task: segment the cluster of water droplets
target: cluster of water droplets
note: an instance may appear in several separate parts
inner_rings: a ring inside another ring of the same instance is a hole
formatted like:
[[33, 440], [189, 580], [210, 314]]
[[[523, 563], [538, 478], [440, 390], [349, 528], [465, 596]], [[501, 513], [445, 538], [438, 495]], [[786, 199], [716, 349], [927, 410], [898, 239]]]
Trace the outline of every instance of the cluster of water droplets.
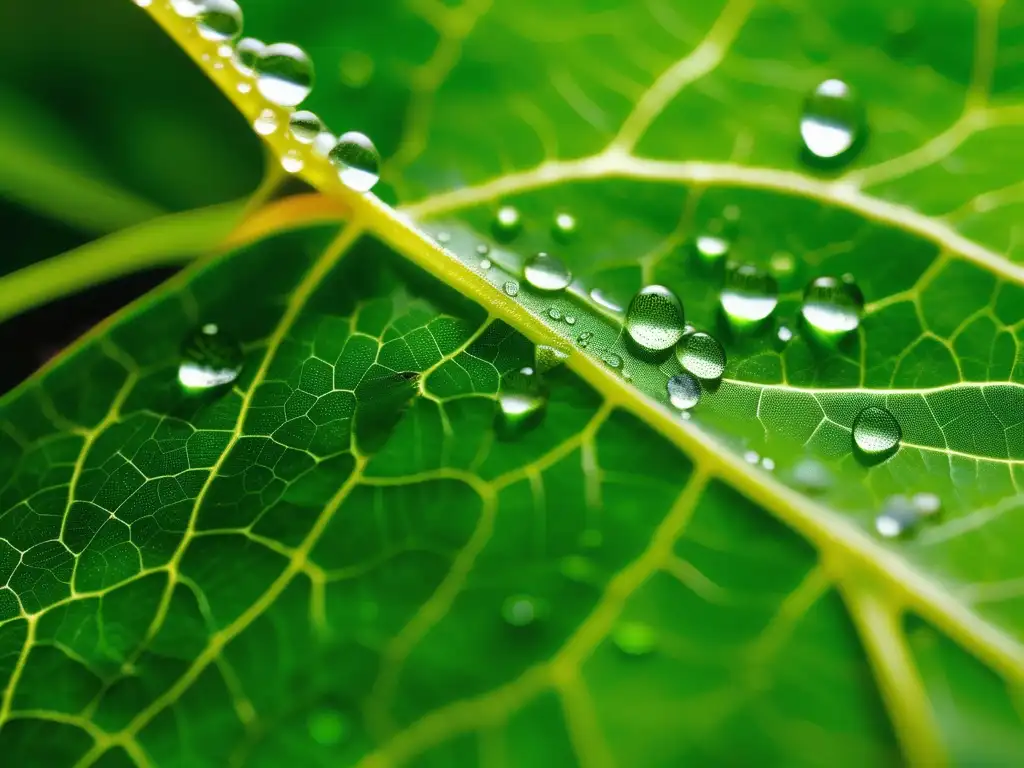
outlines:
[[[284, 121], [278, 117], [284, 111], [298, 107], [312, 92], [315, 80], [313, 61], [300, 46], [285, 42], [267, 44], [253, 37], [240, 38], [243, 30], [243, 14], [236, 0], [171, 0], [171, 6], [178, 15], [193, 22], [200, 37], [219, 44], [243, 80], [236, 85], [240, 93], [249, 93], [253, 88], [273, 106], [261, 110], [252, 123], [258, 135], [271, 136], [282, 130]], [[281, 165], [288, 173], [299, 173], [305, 166], [304, 145], [310, 145], [312, 154], [327, 158], [335, 168], [342, 183], [356, 192], [369, 192], [380, 178], [380, 155], [370, 138], [356, 130], [334, 136], [315, 113], [300, 109], [287, 118], [287, 131], [297, 146], [285, 151], [280, 158]], [[152, 0], [135, 0], [140, 6], [148, 6]]]

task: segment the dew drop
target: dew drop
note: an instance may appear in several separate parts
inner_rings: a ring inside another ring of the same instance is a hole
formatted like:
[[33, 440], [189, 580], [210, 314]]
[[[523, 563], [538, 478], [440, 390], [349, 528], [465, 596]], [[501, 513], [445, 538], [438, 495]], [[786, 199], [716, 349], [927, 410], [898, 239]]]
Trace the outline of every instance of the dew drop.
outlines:
[[678, 342], [684, 332], [684, 316], [683, 307], [677, 296], [669, 289], [660, 285], [651, 285], [642, 289], [631, 301], [625, 317], [625, 327], [633, 341], [646, 350], [658, 351], [668, 349]]
[[571, 315], [566, 315], [564, 319], [567, 324], [571, 326], [575, 325], [577, 321], [575, 317]]
[[186, 390], [195, 391], [208, 389], [233, 382], [238, 376], [243, 366], [244, 358], [241, 347], [235, 340], [224, 335], [216, 324], [207, 323], [187, 337], [183, 344], [178, 372], [178, 380]]
[[557, 321], [562, 319], [562, 313], [557, 307], [553, 307], [549, 309], [547, 314], [550, 318]]
[[591, 332], [584, 332], [579, 334], [576, 340], [578, 345], [582, 348], [586, 348], [593, 337], [594, 334]]
[[618, 650], [629, 656], [643, 656], [651, 653], [657, 648], [657, 635], [654, 629], [645, 623], [630, 621], [624, 621], [617, 624], [612, 631], [611, 640]]
[[788, 343], [792, 339], [794, 334], [791, 329], [786, 326], [780, 326], [777, 333], [778, 340], [784, 343]]
[[710, 234], [705, 233], [697, 236], [694, 242], [694, 246], [697, 253], [702, 259], [708, 262], [716, 262], [726, 256], [730, 247], [729, 241], [720, 235]]
[[244, 76], [251, 77], [255, 75], [256, 64], [266, 49], [266, 45], [258, 39], [247, 37], [234, 44], [234, 52], [231, 60], [236, 70]]
[[549, 345], [537, 345], [535, 352], [536, 371], [540, 374], [545, 373], [563, 364], [568, 358], [569, 354], [565, 351]]
[[805, 290], [801, 312], [804, 318], [814, 329], [829, 335], [847, 333], [856, 329], [859, 324], [860, 313], [863, 307], [863, 297], [855, 283], [839, 280], [833, 277], [823, 276], [813, 280]]
[[524, 266], [524, 273], [527, 280], [531, 285], [539, 290], [552, 292], [564, 290], [571, 282], [572, 278], [571, 272], [561, 260], [545, 252], [539, 252], [529, 259]]
[[324, 130], [324, 125], [320, 118], [313, 112], [305, 110], [301, 110], [293, 113], [289, 119], [289, 124], [291, 135], [298, 141], [303, 144], [312, 144], [316, 139]]
[[436, 236], [436, 242], [442, 245], [448, 245], [451, 241], [451, 234], [446, 231], [439, 231]]
[[502, 242], [508, 242], [514, 239], [518, 235], [522, 228], [522, 221], [520, 213], [517, 208], [510, 206], [502, 206], [498, 210], [492, 223], [492, 230], [495, 238]]
[[870, 406], [861, 410], [857, 415], [853, 423], [852, 433], [854, 443], [857, 449], [869, 456], [878, 456], [889, 452], [897, 448], [901, 438], [901, 429], [895, 417], [886, 409], [874, 406]]
[[726, 360], [724, 349], [717, 339], [704, 332], [692, 332], [682, 337], [676, 347], [676, 355], [683, 368], [698, 378], [708, 380], [715, 380], [721, 378], [725, 368]]
[[820, 461], [810, 458], [804, 458], [797, 462], [791, 473], [794, 485], [810, 495], [819, 495], [825, 492], [831, 484], [832, 479], [828, 471]]
[[763, 457], [761, 460], [761, 467], [767, 471], [773, 471], [775, 468], [775, 462], [772, 458], [768, 457]]
[[566, 212], [558, 212], [554, 219], [552, 229], [552, 234], [555, 239], [563, 244], [571, 242], [575, 238], [577, 227], [577, 223], [575, 217]]
[[243, 15], [241, 9], [235, 0], [201, 0], [201, 11], [196, 16], [197, 29], [201, 37], [208, 40], [220, 42], [233, 40], [241, 34], [243, 22]]
[[699, 402], [701, 395], [700, 385], [696, 378], [686, 372], [672, 376], [667, 383], [667, 391], [671, 404], [681, 410], [688, 410], [692, 408]]
[[769, 270], [776, 278], [784, 278], [794, 273], [796, 266], [795, 259], [791, 253], [784, 251], [777, 251], [771, 256], [769, 262]]
[[612, 353], [605, 353], [601, 358], [604, 363], [611, 368], [616, 369], [620, 369], [623, 364], [622, 358], [618, 354]]
[[379, 181], [380, 156], [372, 141], [362, 133], [351, 131], [340, 136], [337, 143], [327, 157], [335, 167], [343, 184], [355, 192], [367, 192]]
[[941, 500], [936, 494], [928, 492], [920, 492], [915, 494], [911, 498], [911, 502], [916, 511], [923, 516], [934, 516], [940, 514], [942, 506]]
[[247, 94], [251, 92], [252, 88], [251, 84], [246, 82], [241, 82], [237, 84], [237, 91], [242, 94]]
[[142, 8], [147, 8], [152, 4], [152, 0], [132, 0], [136, 5]]
[[502, 616], [505, 622], [514, 627], [526, 627], [541, 619], [545, 609], [543, 602], [529, 595], [512, 595], [505, 600], [502, 606]]
[[301, 103], [311, 92], [314, 78], [313, 63], [309, 56], [299, 47], [290, 43], [276, 43], [265, 47], [255, 63], [254, 69], [257, 77], [257, 88], [264, 97], [278, 106], [293, 107]]
[[204, 0], [170, 0], [170, 4], [173, 10], [180, 16], [186, 18], [193, 18], [203, 11]]
[[743, 455], [744, 460], [749, 464], [753, 465], [757, 465], [759, 462], [761, 457], [756, 451], [752, 450], [747, 450]]
[[326, 709], [315, 712], [311, 715], [307, 724], [309, 736], [315, 743], [325, 746], [334, 746], [340, 744], [346, 737], [351, 727], [348, 718], [335, 710]]
[[778, 303], [778, 288], [775, 278], [751, 264], [733, 265], [727, 269], [724, 286], [720, 298], [721, 306], [730, 320], [738, 324], [745, 324], [759, 322], [771, 315]]
[[547, 402], [547, 393], [539, 374], [531, 367], [526, 367], [503, 375], [499, 395], [499, 404], [503, 420], [503, 426], [510, 431], [518, 431], [531, 424], [541, 415]]
[[260, 136], [268, 136], [276, 132], [278, 128], [278, 121], [277, 114], [271, 108], [266, 108], [260, 112], [253, 124], [254, 129]]
[[504, 293], [510, 297], [516, 297], [519, 292], [519, 283], [513, 280], [509, 280], [504, 283], [503, 288]]
[[283, 154], [280, 161], [283, 169], [289, 173], [297, 173], [303, 170], [304, 165], [304, 161], [300, 153], [296, 150], [292, 149]]
[[485, 258], [480, 260], [479, 265], [480, 269], [486, 271], [492, 267], [492, 263], [489, 259]]
[[476, 253], [481, 256], [487, 256], [490, 252], [490, 247], [485, 243], [481, 243], [476, 246]]
[[903, 495], [893, 496], [886, 500], [881, 511], [874, 520], [875, 530], [881, 537], [890, 539], [910, 536], [920, 524], [937, 513], [940, 507], [939, 497], [929, 493], [919, 493], [909, 498]]
[[837, 79], [829, 79], [819, 84], [806, 99], [800, 121], [800, 132], [805, 147], [810, 156], [821, 159], [835, 159], [851, 152], [863, 132], [863, 113], [861, 105], [845, 82]]

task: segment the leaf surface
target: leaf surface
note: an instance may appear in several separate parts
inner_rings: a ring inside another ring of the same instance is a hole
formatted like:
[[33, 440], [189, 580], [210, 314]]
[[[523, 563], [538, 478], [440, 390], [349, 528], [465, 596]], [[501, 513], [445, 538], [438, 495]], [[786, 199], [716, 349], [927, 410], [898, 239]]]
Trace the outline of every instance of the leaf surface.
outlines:
[[[335, 130], [366, 129], [386, 151], [385, 180], [401, 209], [345, 192], [326, 162], [304, 151], [305, 178], [344, 203], [348, 224], [290, 224], [184, 274], [3, 401], [1, 536], [6, 543], [0, 659], [7, 676], [0, 744], [24, 763], [251, 764], [822, 764], [1015, 764], [1024, 752], [1018, 700], [1024, 673], [1018, 479], [1024, 455], [1021, 268], [1012, 244], [1014, 7], [967, 3], [782, 5], [735, 0], [677, 10], [666, 4], [426, 4], [327, 9], [315, 18], [287, 3], [250, 3], [248, 32], [301, 42], [315, 58], [320, 78], [310, 102]], [[619, 306], [645, 283], [667, 284], [682, 296], [688, 319], [724, 339], [730, 364], [687, 421], [668, 405], [665, 387], [678, 362], [639, 354], [622, 336]], [[806, 91], [837, 71], [865, 96], [872, 132], [863, 153], [838, 177], [800, 166], [796, 122]], [[720, 316], [721, 266], [694, 254], [694, 238], [717, 227], [732, 206], [740, 213], [729, 257], [768, 266], [781, 251], [795, 255], [770, 326], [737, 333]], [[182, 337], [211, 319], [244, 344], [247, 365], [229, 392], [184, 396], [174, 380]], [[858, 332], [826, 347], [797, 321], [801, 290], [812, 276], [853, 272], [868, 304]], [[567, 362], [545, 374], [549, 397], [542, 424], [511, 439], [495, 428], [501, 377], [536, 361], [525, 337], [569, 351]], [[889, 495], [936, 492], [943, 516], [909, 541], [881, 542], [873, 518]], [[865, 467], [850, 450], [852, 420], [865, 405], [886, 405], [900, 421], [904, 443], [888, 461]], [[539, 250], [558, 253], [578, 279], [571, 291], [551, 297], [520, 279], [522, 259]], [[501, 203], [522, 211], [525, 231], [511, 243], [496, 243], [489, 228]], [[268, 105], [237, 92], [238, 75], [224, 67], [208, 72], [251, 120]], [[195, 59], [208, 51], [172, 13], [151, 12]], [[555, 211], [575, 214], [580, 230], [568, 246], [550, 232]], [[267, 139], [278, 154], [297, 147], [281, 132]], [[811, 458], [825, 479], [809, 484], [801, 472]], [[798, 332], [789, 344], [777, 343], [776, 323]], [[940, 29], [963, 44], [936, 46]]]

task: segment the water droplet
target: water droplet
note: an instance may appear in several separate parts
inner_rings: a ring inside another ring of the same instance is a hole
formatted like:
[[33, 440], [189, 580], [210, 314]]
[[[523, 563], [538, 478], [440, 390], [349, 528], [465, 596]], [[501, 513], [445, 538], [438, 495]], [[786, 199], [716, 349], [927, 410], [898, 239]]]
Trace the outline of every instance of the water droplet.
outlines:
[[204, 0], [170, 0], [171, 8], [180, 16], [186, 18], [194, 18], [203, 10]]
[[800, 121], [800, 132], [806, 149], [814, 158], [827, 159], [838, 158], [851, 151], [861, 136], [863, 125], [863, 114], [861, 106], [846, 83], [837, 79], [829, 79], [819, 84], [806, 99]]
[[268, 136], [276, 132], [278, 125], [278, 121], [277, 114], [271, 108], [266, 108], [260, 112], [253, 124], [254, 129], [260, 136]]
[[380, 156], [371, 140], [361, 132], [349, 131], [340, 136], [338, 142], [328, 155], [330, 161], [337, 168], [341, 181], [349, 188], [357, 192], [367, 192], [379, 181]]
[[831, 484], [831, 477], [828, 471], [822, 463], [815, 459], [803, 458], [792, 468], [792, 476], [794, 484], [806, 493], [813, 495], [819, 495], [825, 492]]
[[204, 390], [233, 382], [241, 372], [244, 360], [244, 356], [240, 345], [234, 340], [221, 333], [216, 324], [210, 323], [204, 325], [188, 337], [183, 344], [181, 354], [182, 358], [178, 371], [178, 379], [182, 386], [189, 390]]
[[839, 280], [833, 277], [824, 276], [816, 278], [806, 288], [801, 309], [803, 317], [813, 328], [826, 334], [838, 334], [850, 332], [858, 327], [860, 314], [863, 304], [863, 298], [855, 283]]
[[775, 277], [780, 278], [788, 277], [795, 271], [796, 265], [795, 259], [791, 253], [783, 251], [777, 251], [770, 257], [769, 266], [770, 271]]
[[753, 465], [757, 465], [760, 460], [760, 456], [757, 452], [752, 450], [749, 450], [744, 453], [743, 457], [745, 461], [749, 464]]
[[485, 271], [490, 269], [492, 267], [492, 263], [489, 259], [483, 258], [479, 263], [480, 269]]
[[942, 505], [941, 500], [936, 494], [928, 492], [920, 492], [913, 495], [911, 499], [912, 504], [919, 514], [926, 516], [931, 516], [938, 515], [941, 510]]
[[605, 353], [601, 359], [605, 364], [614, 369], [618, 369], [622, 367], [623, 361], [620, 355], [613, 353]]
[[725, 283], [720, 298], [721, 306], [730, 320], [739, 324], [759, 322], [771, 315], [778, 303], [778, 288], [775, 278], [750, 263], [730, 266], [726, 271]]
[[503, 288], [504, 293], [509, 296], [514, 298], [518, 295], [519, 291], [519, 283], [513, 280], [509, 280], [504, 283]]
[[571, 326], [575, 325], [576, 321], [575, 317], [570, 315], [566, 315], [564, 319], [567, 324]]
[[723, 374], [726, 363], [726, 356], [722, 345], [712, 336], [704, 332], [690, 332], [682, 337], [676, 347], [676, 355], [682, 367], [698, 378], [709, 380], [719, 379]]
[[283, 154], [280, 160], [282, 168], [289, 173], [298, 173], [304, 168], [304, 161], [300, 153], [296, 150], [292, 149]]
[[696, 253], [704, 260], [710, 262], [717, 262], [728, 253], [730, 245], [729, 241], [720, 235], [708, 234], [702, 234], [697, 236], [694, 242]]
[[311, 739], [318, 744], [325, 746], [336, 746], [344, 740], [351, 728], [349, 721], [344, 715], [334, 710], [325, 709], [314, 713], [310, 717], [307, 724], [309, 734]]
[[584, 332], [579, 334], [576, 341], [581, 348], [586, 348], [593, 337], [594, 334], [591, 332]]
[[897, 447], [901, 438], [901, 430], [897, 421], [888, 410], [878, 407], [870, 406], [860, 410], [853, 423], [852, 433], [855, 446], [866, 455], [877, 456], [891, 451]]
[[539, 252], [529, 259], [524, 266], [524, 273], [527, 280], [533, 287], [543, 291], [562, 291], [571, 283], [572, 277], [571, 272], [561, 260], [545, 252]]
[[576, 234], [577, 224], [575, 217], [568, 213], [564, 212], [560, 212], [555, 215], [552, 231], [553, 238], [562, 243], [568, 243], [573, 240]]
[[147, 8], [152, 4], [152, 0], [133, 0], [134, 3], [141, 8]]
[[631, 656], [642, 656], [650, 654], [657, 648], [657, 635], [654, 629], [648, 625], [640, 622], [628, 621], [622, 621], [615, 626], [611, 634], [611, 639], [614, 645], [622, 652]]
[[451, 242], [451, 234], [446, 231], [442, 231], [437, 233], [436, 238], [436, 242], [442, 245], [445, 245]]
[[549, 345], [537, 345], [535, 352], [536, 369], [539, 374], [545, 373], [557, 367], [562, 364], [568, 359], [569, 353], [565, 351]]
[[197, 29], [201, 37], [213, 41], [226, 41], [235, 39], [242, 33], [243, 15], [241, 9], [235, 0], [201, 0], [201, 10], [196, 16]]
[[240, 82], [237, 86], [237, 91], [242, 94], [247, 94], [251, 92], [252, 88], [251, 84], [246, 82]]
[[225, 43], [217, 47], [217, 55], [222, 58], [226, 59], [230, 58], [233, 54], [234, 50], [231, 45]]
[[885, 502], [881, 511], [874, 521], [876, 532], [884, 538], [896, 538], [911, 534], [918, 525], [927, 519], [936, 515], [941, 510], [941, 501], [934, 493], [915, 493], [910, 499], [902, 495], [889, 497]]
[[295, 111], [290, 117], [289, 125], [292, 136], [298, 141], [303, 144], [312, 144], [324, 129], [324, 125], [320, 118], [313, 112], [305, 110]]
[[331, 150], [334, 148], [338, 141], [337, 137], [330, 132], [325, 130], [318, 134], [314, 140], [312, 146], [314, 154], [325, 158], [329, 156]]
[[490, 253], [490, 246], [485, 243], [481, 243], [476, 246], [476, 252], [478, 255], [485, 256]]
[[255, 75], [256, 64], [266, 49], [266, 45], [258, 39], [246, 37], [234, 44], [232, 62], [236, 70], [244, 76], [251, 77]]
[[775, 461], [769, 457], [762, 457], [761, 464], [762, 468], [768, 471], [773, 471], [775, 468]]
[[684, 327], [684, 318], [683, 307], [676, 295], [666, 287], [658, 285], [652, 285], [644, 288], [633, 298], [626, 313], [625, 326], [632, 340], [644, 349], [657, 351], [670, 348], [682, 338]]
[[605, 309], [617, 314], [623, 313], [623, 307], [613, 300], [605, 293], [599, 289], [594, 288], [590, 292], [590, 298], [596, 303]]
[[548, 310], [548, 316], [552, 319], [557, 321], [562, 319], [562, 313], [557, 307], [553, 307]]
[[506, 598], [502, 606], [502, 618], [510, 625], [516, 627], [523, 627], [531, 625], [542, 617], [545, 610], [543, 602], [528, 595], [514, 595]]
[[257, 88], [264, 97], [278, 106], [293, 107], [301, 103], [311, 92], [314, 78], [313, 63], [309, 56], [299, 47], [290, 43], [276, 43], [265, 47], [255, 64], [254, 68], [257, 78]]
[[785, 326], [780, 326], [777, 333], [777, 336], [780, 341], [784, 343], [788, 343], [792, 339], [794, 334], [793, 334], [792, 330]]
[[506, 429], [515, 431], [533, 423], [542, 413], [547, 401], [547, 393], [539, 374], [530, 366], [505, 374], [502, 379], [499, 395], [499, 404], [503, 419], [503, 424]]
[[671, 404], [681, 410], [688, 410], [692, 408], [699, 402], [701, 395], [700, 385], [696, 378], [686, 372], [672, 376], [667, 383], [667, 391]]
[[495, 237], [502, 242], [508, 242], [514, 239], [518, 235], [522, 228], [522, 220], [518, 209], [512, 206], [502, 206], [497, 212], [492, 225], [492, 230]]

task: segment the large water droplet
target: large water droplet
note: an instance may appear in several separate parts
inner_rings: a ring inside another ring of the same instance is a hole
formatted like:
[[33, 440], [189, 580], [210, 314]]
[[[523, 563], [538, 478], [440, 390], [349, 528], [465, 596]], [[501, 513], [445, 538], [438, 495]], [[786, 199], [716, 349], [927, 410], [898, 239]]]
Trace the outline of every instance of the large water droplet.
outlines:
[[692, 408], [699, 402], [701, 395], [701, 387], [696, 378], [688, 373], [683, 373], [672, 376], [667, 383], [667, 391], [671, 404], [681, 410], [688, 410]]
[[759, 322], [771, 315], [778, 303], [778, 287], [775, 278], [751, 264], [731, 265], [726, 271], [725, 282], [720, 298], [721, 306], [730, 320], [739, 324]]
[[277, 114], [271, 108], [266, 108], [260, 112], [253, 124], [254, 129], [260, 136], [268, 136], [276, 132], [278, 125], [278, 121]]
[[806, 99], [800, 121], [800, 131], [806, 151], [813, 157], [828, 160], [841, 157], [854, 149], [863, 130], [863, 110], [847, 84], [837, 79], [829, 79], [819, 84]]
[[235, 0], [202, 0], [201, 4], [202, 8], [196, 16], [197, 29], [201, 37], [213, 41], [222, 41], [233, 40], [241, 34], [243, 21], [243, 17], [241, 9]]
[[359, 192], [367, 192], [379, 181], [380, 156], [372, 141], [362, 133], [351, 131], [340, 136], [337, 143], [328, 156], [331, 163], [337, 168], [341, 181], [352, 190]]
[[854, 444], [860, 451], [869, 456], [877, 456], [888, 453], [897, 447], [901, 438], [901, 429], [895, 417], [886, 409], [870, 405], [859, 412], [853, 422], [852, 433]]
[[725, 369], [726, 359], [724, 349], [717, 339], [704, 332], [693, 332], [683, 336], [676, 348], [676, 355], [682, 367], [700, 379], [713, 380], [721, 377]]
[[555, 239], [563, 244], [571, 242], [575, 238], [577, 226], [576, 218], [567, 212], [560, 212], [555, 215], [552, 230], [552, 234]]
[[178, 371], [178, 379], [182, 386], [189, 390], [204, 390], [233, 382], [239, 375], [243, 366], [244, 358], [241, 347], [235, 340], [223, 335], [216, 324], [210, 323], [204, 325], [188, 337], [183, 344], [181, 354], [182, 358]]
[[314, 78], [313, 63], [309, 56], [298, 46], [288, 43], [276, 43], [266, 46], [256, 61], [254, 67], [257, 78], [257, 88], [266, 99], [279, 106], [294, 107], [301, 103], [311, 92]]
[[527, 261], [524, 268], [524, 273], [528, 282], [537, 289], [544, 291], [559, 291], [564, 289], [571, 283], [572, 277], [571, 272], [561, 260], [544, 252], [539, 252]]
[[626, 314], [625, 323], [626, 329], [633, 341], [646, 350], [658, 351], [668, 349], [678, 342], [683, 335], [685, 322], [683, 307], [677, 296], [669, 289], [660, 285], [652, 285], [644, 288], [633, 297]]
[[495, 238], [502, 242], [508, 242], [514, 239], [518, 235], [522, 228], [522, 221], [521, 216], [517, 208], [507, 205], [499, 208], [492, 223], [492, 230]]
[[245, 76], [250, 77], [255, 75], [255, 68], [258, 61], [266, 49], [266, 45], [258, 39], [246, 37], [234, 44], [232, 62], [236, 70]]
[[510, 625], [516, 627], [523, 627], [528, 626], [541, 619], [545, 611], [545, 607], [542, 601], [528, 595], [512, 595], [505, 600], [502, 606], [502, 618]]
[[821, 332], [829, 335], [846, 333], [854, 330], [858, 327], [863, 301], [862, 295], [854, 283], [839, 280], [833, 277], [824, 276], [816, 278], [806, 287], [801, 311], [804, 318], [812, 327]]
[[519, 370], [507, 373], [502, 378], [499, 396], [499, 404], [505, 430], [509, 432], [515, 432], [533, 424], [540, 417], [547, 402], [547, 392], [539, 374], [532, 367], [525, 367]]
[[301, 110], [293, 113], [289, 120], [289, 125], [292, 136], [301, 143], [306, 144], [312, 144], [324, 129], [324, 125], [320, 118], [313, 112], [305, 110]]
[[611, 639], [614, 645], [622, 652], [631, 656], [640, 656], [647, 655], [653, 652], [657, 646], [657, 634], [653, 628], [644, 623], [632, 621], [623, 621], [616, 625], [611, 634]]
[[334, 710], [325, 709], [314, 713], [310, 717], [308, 723], [309, 736], [315, 743], [325, 746], [335, 746], [343, 741], [351, 728], [348, 718]]

